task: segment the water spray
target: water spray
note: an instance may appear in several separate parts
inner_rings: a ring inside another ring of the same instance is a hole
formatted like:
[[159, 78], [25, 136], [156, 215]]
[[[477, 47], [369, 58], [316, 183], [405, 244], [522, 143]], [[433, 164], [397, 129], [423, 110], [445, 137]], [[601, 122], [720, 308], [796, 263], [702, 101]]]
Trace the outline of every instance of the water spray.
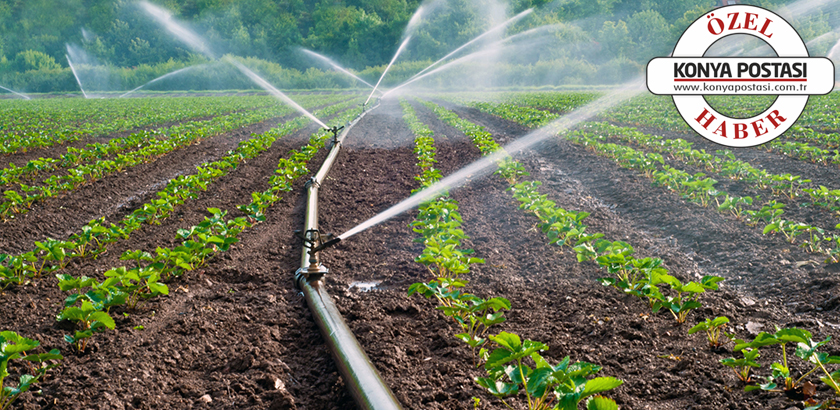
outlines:
[[401, 84], [389, 90], [382, 96], [383, 98], [396, 91], [422, 79], [440, 72], [467, 61], [475, 59], [482, 56], [492, 54], [499, 50], [483, 50], [472, 53], [449, 62], [422, 75], [408, 80]]
[[122, 98], [127, 96], [133, 93], [146, 86], [158, 81], [162, 80], [166, 78], [189, 70], [195, 68], [200, 67], [198, 66], [191, 66], [185, 67], [169, 73], [163, 75], [150, 81], [123, 94], [116, 98]]
[[27, 100], [28, 100], [32, 99], [26, 95], [23, 94], [10, 89], [2, 86], [0, 86], [0, 90], [1, 89], [8, 91], [21, 97]]
[[[538, 27], [505, 38], [488, 45], [479, 50], [445, 63], [431, 71], [425, 73], [421, 75], [416, 75], [395, 87], [392, 88], [383, 94], [383, 98], [396, 91], [422, 79], [440, 72], [462, 63], [488, 55], [492, 55], [501, 51], [506, 51], [516, 46], [513, 44], [503, 45], [512, 41], [517, 41], [549, 29], [556, 29], [559, 24]], [[528, 45], [534, 46], [533, 41]], [[504, 46], [504, 48], [498, 48]]]
[[304, 48], [300, 48], [301, 51], [311, 56], [319, 59], [325, 62], [340, 72], [345, 74], [361, 82], [371, 88], [375, 86], [362, 79], [348, 70], [342, 67], [327, 57], [313, 51]]
[[524, 17], [533, 12], [532, 7], [522, 12], [500, 24], [488, 30], [464, 44], [443, 57], [409, 78], [411, 80], [427, 71], [455, 54], [486, 36], [502, 29]]
[[401, 53], [410, 40], [412, 36], [408, 36], [402, 43], [386, 68], [383, 72], [370, 95], [366, 100], [364, 104], [365, 105], [367, 104], [375, 92], [388, 71], [393, 64]]
[[232, 58], [226, 56], [225, 61], [233, 65], [262, 88], [280, 100], [290, 105], [298, 111], [305, 115], [325, 129], [331, 129], [326, 124], [321, 121], [312, 114], [276, 88], [252, 71], [239, 62]]
[[197, 34], [185, 27], [184, 23], [179, 22], [173, 17], [171, 12], [163, 8], [146, 1], [140, 1], [139, 4], [143, 10], [176, 37], [195, 50], [212, 59], [216, 58], [214, 54], [206, 44], [204, 40]]
[[476, 161], [440, 180], [431, 186], [422, 190], [344, 233], [337, 237], [344, 240], [368, 229], [436, 197], [451, 189], [462, 186], [472, 179], [488, 174], [501, 161], [510, 156], [529, 148], [558, 134], [646, 90], [644, 79], [639, 78], [612, 92], [556, 120], [545, 126], [531, 132], [496, 151]]
[[85, 99], [88, 99], [88, 96], [82, 86], [82, 84], [76, 71], [70, 59], [69, 55], [66, 54], [65, 56], [67, 60], [73, 74], [78, 84], [80, 89], [82, 92]]

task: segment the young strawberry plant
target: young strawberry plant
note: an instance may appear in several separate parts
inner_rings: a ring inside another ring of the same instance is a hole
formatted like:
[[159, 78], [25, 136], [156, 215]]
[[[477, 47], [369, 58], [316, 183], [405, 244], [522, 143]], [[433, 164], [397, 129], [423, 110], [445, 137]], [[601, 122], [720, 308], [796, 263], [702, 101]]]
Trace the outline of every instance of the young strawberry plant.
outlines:
[[728, 338], [728, 334], [723, 331], [726, 325], [729, 321], [728, 317], [722, 316], [700, 322], [688, 331], [689, 335], [702, 331], [706, 332], [707, 340], [711, 348], [718, 348], [722, 346], [726, 343], [726, 340], [722, 339], [721, 335]]
[[[40, 346], [40, 342], [20, 336], [16, 333], [11, 331], [1, 331], [0, 336], [0, 410], [7, 410], [20, 395], [28, 391], [44, 377], [48, 371], [58, 366], [58, 362], [63, 358], [59, 351], [54, 349], [46, 353], [34, 354], [30, 352]], [[20, 376], [17, 386], [7, 385], [5, 379], [10, 375], [8, 371], [10, 364], [17, 359], [26, 362], [31, 374], [24, 374]]]
[[743, 358], [739, 359], [731, 358], [721, 359], [720, 363], [728, 367], [732, 368], [740, 380], [744, 383], [748, 383], [752, 381], [750, 374], [752, 368], [757, 368], [762, 366], [754, 360], [760, 356], [758, 349], [742, 349], [741, 351]]
[[[820, 380], [832, 390], [836, 396], [840, 396], [840, 369], [830, 372], [826, 366], [832, 364], [840, 364], [840, 356], [832, 356], [818, 350], [830, 341], [830, 336], [821, 341], [815, 340], [809, 331], [796, 328], [777, 328], [774, 334], [760, 332], [750, 343], [743, 340], [736, 340], [735, 350], [750, 350], [756, 352], [761, 348], [777, 345], [782, 349], [782, 363], [776, 362], [771, 364], [772, 373], [764, 378], [766, 382], [758, 385], [749, 385], [745, 387], [745, 391], [762, 390], [784, 392], [788, 397], [803, 400], [809, 400], [816, 392], [813, 385], [805, 379], [814, 372], [821, 371], [823, 375]], [[794, 343], [796, 347], [794, 355], [810, 366], [810, 370], [801, 374], [798, 378], [793, 377], [788, 362], [788, 356], [786, 346], [790, 343]], [[783, 388], [779, 391], [777, 381], [781, 382]], [[818, 406], [814, 408], [823, 408]]]
[[[558, 365], [552, 365], [538, 353], [549, 349], [544, 343], [528, 340], [522, 341], [517, 334], [502, 332], [489, 338], [499, 347], [488, 354], [484, 366], [488, 376], [475, 378], [476, 382], [489, 393], [501, 399], [508, 408], [514, 408], [504, 400], [525, 395], [523, 402], [528, 410], [577, 410], [581, 402], [586, 403], [587, 410], [607, 410], [618, 408], [613, 400], [596, 396], [620, 386], [624, 381], [611, 377], [601, 377], [589, 378], [601, 370], [600, 366], [584, 362], [571, 363], [568, 355]], [[532, 363], [533, 368], [529, 366], [528, 362]]]
[[21, 285], [25, 283], [30, 278], [34, 278], [37, 272], [37, 268], [34, 264], [38, 259], [33, 252], [28, 252], [18, 256], [0, 254], [0, 290], [4, 289], [12, 284]]

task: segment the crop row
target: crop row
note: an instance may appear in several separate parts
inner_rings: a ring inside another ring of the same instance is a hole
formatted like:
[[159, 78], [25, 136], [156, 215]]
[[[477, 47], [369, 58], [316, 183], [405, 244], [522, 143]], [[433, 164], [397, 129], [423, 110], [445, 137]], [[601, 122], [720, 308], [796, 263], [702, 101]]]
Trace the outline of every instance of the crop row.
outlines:
[[598, 98], [602, 94], [595, 92], [572, 92], [539, 91], [535, 92], [500, 92], [458, 93], [454, 95], [446, 94], [437, 95], [439, 98], [459, 103], [472, 102], [488, 102], [503, 103], [546, 110], [559, 114], [567, 113]]
[[[302, 116], [291, 120], [255, 138], [241, 142], [238, 148], [220, 160], [198, 166], [195, 174], [179, 176], [173, 179], [160, 191], [156, 193], [157, 198], [143, 204], [116, 224], [106, 222], [104, 217], [93, 220], [84, 226], [66, 241], [57, 240], [49, 238], [42, 242], [35, 242], [35, 250], [18, 255], [0, 254], [0, 289], [12, 284], [23, 284], [32, 278], [40, 277], [43, 272], [63, 269], [71, 259], [97, 255], [106, 251], [109, 244], [128, 238], [130, 234], [139, 229], [145, 224], [158, 224], [172, 213], [176, 207], [189, 200], [194, 199], [212, 183], [228, 173], [242, 160], [253, 157], [263, 151], [264, 145], [301, 128], [309, 123], [309, 119]], [[360, 101], [356, 99], [317, 111], [314, 114], [325, 117], [330, 116], [356, 105]]]
[[[762, 188], [769, 188], [777, 195], [784, 194], [792, 199], [802, 193], [808, 193], [813, 199], [813, 204], [832, 210], [838, 207], [840, 200], [840, 191], [820, 186], [816, 188], [802, 188], [802, 184], [811, 182], [799, 176], [788, 174], [774, 174], [752, 167], [749, 163], [737, 160], [730, 151], [720, 151], [715, 155], [692, 149], [690, 143], [679, 138], [671, 139], [644, 134], [633, 129], [592, 123], [568, 135], [573, 141], [586, 145], [605, 140], [608, 135], [652, 149], [658, 153], [646, 154], [617, 144], [600, 144], [595, 147], [596, 151], [615, 159], [620, 165], [640, 171], [658, 184], [678, 193], [685, 198], [699, 203], [705, 207], [714, 202], [720, 212], [730, 213], [738, 219], [753, 225], [765, 222], [764, 233], [781, 233], [791, 244], [801, 239], [800, 246], [813, 253], [824, 254], [830, 261], [840, 261], [840, 236], [826, 233], [823, 228], [799, 222], [782, 219], [784, 205], [771, 200], [759, 208], [746, 209], [753, 205], [754, 198], [734, 196], [716, 188], [717, 181], [701, 173], [691, 175], [682, 170], [665, 165], [661, 153], [670, 154], [677, 158], [719, 173], [729, 178], [751, 182]], [[529, 122], [523, 120], [514, 107], [511, 113], [496, 113], [495, 115], [527, 126]], [[583, 140], [574, 140], [581, 135]]]
[[[42, 157], [28, 161], [24, 166], [17, 166], [12, 164], [0, 171], [0, 186], [21, 182], [21, 178], [36, 176], [40, 173], [50, 172], [62, 168], [68, 168], [99, 159], [103, 159], [129, 150], [141, 148], [151, 143], [156, 139], [163, 139], [196, 126], [202, 127], [202, 124], [210, 124], [212, 120], [205, 120], [171, 126], [152, 131], [141, 131], [125, 137], [111, 139], [106, 143], [89, 143], [83, 148], [68, 147], [66, 153], [54, 158], [50, 157]], [[337, 95], [323, 97], [317, 101], [328, 104], [347, 99], [347, 96]], [[274, 115], [279, 115], [290, 112], [287, 108], [280, 107]], [[310, 97], [302, 97], [301, 102], [308, 107], [309, 101], [316, 101]], [[223, 120], [231, 116], [227, 115], [217, 120]]]
[[[806, 410], [829, 409], [837, 404], [833, 398], [819, 404], [813, 397], [816, 392], [815, 386], [806, 377], [819, 370], [825, 375], [819, 379], [836, 394], [840, 396], [840, 370], [830, 372], [825, 365], [840, 364], [840, 356], [830, 356], [819, 349], [830, 341], [815, 339], [809, 331], [796, 328], [777, 328], [775, 333], [762, 332], [749, 342], [735, 338], [734, 334], [721, 332], [729, 321], [725, 316], [700, 322], [689, 330], [689, 334], [704, 331], [710, 346], [714, 350], [729, 342], [734, 344], [733, 351], [741, 354], [741, 359], [727, 358], [719, 360], [722, 365], [732, 368], [744, 384], [744, 391], [760, 390], [783, 392], [789, 397], [801, 397], [807, 404]], [[651, 171], [650, 164], [662, 163], [662, 156], [657, 153], [644, 153], [613, 144], [604, 144], [589, 140], [591, 146], [603, 149], [606, 155], [615, 157], [620, 164], [643, 172], [672, 188], [685, 190], [683, 195], [701, 202], [699, 195], [714, 194], [714, 190], [708, 190], [709, 179], [700, 174], [692, 176], [664, 166], [664, 171]], [[535, 215], [543, 221], [541, 227], [545, 231], [555, 228], [556, 218], [546, 218], [554, 204], [543, 195], [539, 195], [523, 182], [513, 187], [525, 191], [532, 191], [518, 197], [524, 209], [537, 209]], [[751, 369], [762, 366], [757, 362], [760, 348], [776, 345], [781, 347], [784, 360], [771, 364], [772, 373], [762, 378], [764, 383], [753, 380], [750, 375]], [[796, 347], [793, 353], [812, 369], [804, 373], [798, 378], [793, 377], [788, 363], [786, 345], [791, 343]], [[771, 202], [758, 211], [746, 211], [753, 218], [778, 218], [781, 214], [781, 207]], [[714, 286], [723, 278], [705, 277], [700, 286], [709, 285]], [[645, 287], [635, 290], [631, 287], [624, 287], [625, 292], [633, 294], [649, 292]], [[615, 286], [617, 279], [611, 278], [601, 283]], [[564, 244], [559, 241], [560, 235], [549, 235], [555, 243]], [[765, 228], [765, 233], [774, 230], [772, 223]], [[783, 228], [778, 219], [775, 226], [776, 231]], [[679, 175], [676, 181], [666, 174]], [[621, 272], [608, 265], [608, 271]], [[626, 273], [617, 280], [626, 281]], [[582, 255], [574, 246], [580, 260]], [[662, 269], [656, 263], [653, 269]], [[612, 262], [605, 259], [598, 263]], [[651, 276], [662, 274], [651, 272]], [[695, 287], [689, 282], [688, 287]], [[499, 174], [505, 173], [501, 168]], [[581, 137], [569, 136], [573, 139]], [[650, 266], [643, 262], [642, 266]]]
[[619, 127], [602, 123], [584, 124], [581, 129], [570, 134], [569, 138], [583, 145], [590, 145], [594, 142], [608, 140], [607, 136], [654, 150], [657, 154], [646, 154], [621, 146], [602, 144], [596, 150], [614, 158], [629, 167], [641, 171], [659, 185], [664, 186], [705, 207], [714, 203], [719, 212], [728, 213], [752, 226], [765, 221], [764, 234], [781, 233], [791, 244], [801, 239], [800, 246], [813, 253], [823, 254], [834, 263], [840, 259], [840, 236], [825, 233], [825, 229], [808, 224], [782, 219], [784, 205], [771, 200], [759, 208], [752, 208], [754, 198], [734, 196], [716, 188], [717, 181], [702, 174], [691, 175], [681, 170], [667, 166], [657, 169], [664, 162], [660, 154], [670, 155], [677, 159], [706, 169], [731, 179], [749, 182], [759, 189], [770, 189], [774, 195], [783, 195], [792, 199], [807, 192], [813, 200], [813, 204], [833, 211], [837, 209], [840, 191], [821, 186], [817, 188], [802, 188], [802, 185], [811, 181], [789, 174], [772, 174], [762, 169], [755, 168], [746, 162], [738, 160], [728, 151], [720, 151], [715, 155], [692, 149], [687, 141], [676, 139], [671, 140], [638, 132], [633, 128]]
[[513, 102], [492, 102], [471, 100], [467, 97], [446, 95], [441, 98], [461, 105], [465, 105], [479, 110], [486, 113], [504, 118], [516, 118], [516, 122], [527, 126], [531, 128], [537, 128], [547, 124], [559, 117], [559, 114], [546, 110], [520, 106]]
[[[19, 191], [9, 190], [4, 191], [4, 199], [0, 204], [0, 218], [6, 221], [15, 215], [27, 212], [34, 203], [57, 196], [63, 192], [71, 191], [111, 174], [118, 173], [137, 165], [151, 162], [178, 149], [188, 147], [208, 138], [228, 132], [234, 129], [293, 112], [289, 107], [278, 110], [277, 106], [262, 110], [243, 112], [196, 123], [183, 124], [169, 129], [170, 137], [165, 139], [147, 139], [149, 143], [133, 151], [118, 155], [111, 159], [101, 159], [89, 164], [84, 164], [67, 170], [67, 175], [53, 175], [46, 179], [42, 185], [32, 186], [20, 183]], [[307, 105], [321, 104], [314, 99], [310, 99]]]
[[277, 104], [269, 97], [212, 97], [202, 98], [178, 97], [176, 98], [149, 98], [97, 100], [71, 99], [40, 99], [27, 101], [9, 100], [0, 102], [0, 118], [3, 122], [2, 136], [6, 137], [12, 134], [68, 132], [73, 130], [88, 134], [107, 133], [149, 124], [163, 123], [250, 109], [261, 108]]
[[[428, 268], [433, 277], [430, 281], [411, 285], [408, 291], [409, 297], [415, 293], [438, 300], [438, 309], [457, 323], [463, 332], [454, 336], [471, 347], [475, 366], [483, 362], [488, 377], [476, 377], [476, 383], [510, 407], [505, 399], [523, 392], [529, 409], [547, 409], [552, 408], [577, 409], [580, 402], [585, 402], [589, 410], [606, 410], [618, 408], [613, 400], [597, 395], [623, 384], [620, 380], [609, 377], [588, 378], [601, 370], [600, 366], [583, 362], [571, 363], [568, 356], [555, 366], [551, 364], [539, 353], [548, 349], [547, 345], [537, 341], [521, 339], [519, 335], [503, 331], [493, 335], [488, 334], [490, 327], [505, 322], [504, 310], [511, 310], [510, 301], [502, 297], [486, 299], [462, 291], [468, 282], [460, 276], [469, 272], [470, 264], [485, 262], [470, 255], [472, 250], [459, 249], [462, 240], [468, 238], [460, 227], [462, 221], [456, 201], [444, 195], [421, 205], [417, 218], [410, 225], [425, 246], [422, 254], [415, 260]], [[422, 189], [430, 186], [440, 179], [441, 175], [433, 170], [434, 158], [433, 133], [426, 125], [420, 122], [410, 104], [402, 101], [405, 122], [415, 135], [415, 148], [421, 173], [417, 178]], [[491, 351], [486, 347], [491, 340], [497, 347]], [[534, 369], [524, 363], [526, 358], [531, 359]], [[554, 399], [558, 402], [556, 406], [551, 406]]]
[[[123, 306], [132, 311], [141, 303], [151, 298], [168, 293], [165, 282], [201, 267], [217, 252], [226, 251], [237, 242], [240, 233], [265, 219], [265, 210], [281, 199], [280, 193], [291, 191], [293, 182], [308, 173], [307, 164], [331, 135], [327, 130], [320, 130], [311, 136], [309, 143], [297, 151], [291, 151], [288, 158], [280, 159], [266, 191], [251, 193], [251, 203], [236, 207], [246, 215], [226, 220], [228, 211], [215, 208], [207, 208], [210, 215], [202, 223], [187, 229], [178, 229], [176, 238], [183, 241], [181, 245], [173, 248], [157, 247], [154, 254], [140, 250], [130, 250], [123, 253], [120, 260], [133, 262], [134, 267], [123, 266], [110, 269], [104, 273], [106, 279], [102, 282], [86, 277], [75, 278], [67, 274], [58, 274], [60, 290], [74, 292], [65, 302], [65, 307], [57, 319], [76, 322], [77, 329], [74, 335], [64, 337], [69, 342], [75, 344], [79, 351], [83, 351], [88, 340], [94, 333], [114, 328], [113, 318], [109, 321], [105, 316], [111, 306]], [[222, 159], [219, 168], [233, 169], [244, 160], [255, 157], [269, 149], [275, 140], [300, 127], [292, 125], [277, 132], [265, 133], [245, 143], [247, 148]], [[341, 124], [357, 115], [356, 111], [348, 111], [332, 121]], [[88, 320], [90, 315], [96, 313], [105, 320]], [[92, 297], [82, 291], [88, 288], [97, 294]], [[300, 118], [297, 124], [305, 124], [310, 121], [306, 118]]]
[[[808, 188], [802, 187], [811, 181], [800, 176], [788, 174], [773, 174], [761, 169], [755, 168], [746, 162], [737, 160], [731, 151], [719, 150], [714, 154], [707, 153], [703, 150], [692, 149], [692, 144], [680, 138], [667, 139], [660, 136], [652, 136], [639, 132], [632, 128], [600, 125], [600, 130], [616, 136], [626, 142], [635, 143], [662, 153], [670, 153], [676, 158], [705, 168], [709, 171], [717, 172], [731, 179], [756, 183], [758, 188], [770, 188], [776, 196], [783, 194], [792, 199], [807, 193], [813, 200], [812, 204], [834, 211], [840, 209], [840, 189], [836, 189], [819, 186]], [[793, 141], [772, 141], [764, 146], [769, 151], [777, 151], [796, 158], [822, 163], [840, 163], [840, 151], [816, 148], [804, 143]], [[551, 121], [550, 113], [546, 112], [546, 121], [534, 121], [533, 109], [508, 105], [503, 109], [494, 109], [491, 104], [480, 103], [472, 105], [484, 112], [533, 128], [537, 128]], [[825, 136], [834, 134], [820, 134], [809, 128], [793, 127], [798, 135], [821, 135]], [[644, 159], [647, 165], [640, 169], [648, 174], [654, 165], [650, 160]], [[737, 199], [742, 201], [752, 201], [752, 198]], [[834, 238], [829, 236], [828, 241], [835, 242]]]
[[[180, 122], [189, 119], [277, 106], [277, 102], [268, 97], [252, 97], [241, 99], [230, 97], [215, 97], [206, 99], [190, 98], [158, 99], [132, 99], [116, 104], [111, 99], [100, 103], [101, 107], [87, 101], [95, 100], [66, 100], [52, 103], [47, 100], [27, 101], [5, 101], [0, 103], [5, 109], [0, 110], [0, 116], [4, 122], [3, 133], [0, 137], [0, 154], [8, 154], [77, 141], [90, 137], [108, 134], [156, 124], [171, 122]], [[115, 111], [111, 104], [120, 109]], [[46, 105], [51, 109], [42, 110]], [[94, 122], [99, 118], [103, 122]]]
[[[630, 244], [622, 241], [612, 242], [604, 239], [601, 233], [587, 233], [584, 219], [590, 214], [582, 211], [569, 211], [558, 207], [538, 191], [539, 181], [518, 182], [529, 174], [518, 161], [507, 156], [500, 164], [497, 173], [508, 182], [515, 199], [520, 202], [520, 208], [542, 220], [541, 227], [551, 244], [569, 247], [575, 251], [580, 262], [592, 260], [616, 277], [601, 279], [601, 283], [647, 300], [654, 313], [665, 307], [671, 312], [678, 323], [684, 322], [689, 311], [700, 306], [697, 297], [707, 289], [717, 289], [717, 283], [724, 278], [710, 276], [704, 277], [700, 283], [690, 282], [684, 285], [660, 267], [662, 260], [658, 258], [637, 259], [632, 256], [635, 252]], [[425, 102], [443, 121], [460, 130], [470, 137], [485, 156], [502, 149], [493, 139], [491, 134], [478, 125], [462, 119], [452, 112], [433, 103]], [[666, 296], [656, 287], [661, 284], [669, 284], [677, 296]]]
[[[169, 294], [167, 281], [205, 264], [215, 253], [227, 250], [238, 241], [238, 237], [243, 231], [264, 220], [264, 211], [280, 199], [279, 193], [290, 191], [293, 181], [308, 173], [307, 164], [332, 134], [322, 129], [311, 137], [309, 143], [298, 151], [291, 151], [289, 159], [281, 159], [266, 191], [251, 193], [251, 203], [237, 207], [247, 215], [239, 218], [224, 219], [229, 212], [214, 208], [207, 209], [211, 215], [198, 225], [177, 232], [177, 237], [184, 242], [174, 249], [158, 248], [155, 256], [143, 251], [126, 251], [120, 259], [137, 262], [135, 267], [119, 267], [108, 270], [102, 282], [92, 278], [58, 274], [60, 289], [71, 293], [56, 320], [75, 322], [77, 330], [73, 334], [65, 336], [66, 341], [75, 345], [82, 352], [93, 335], [116, 327], [110, 308], [119, 307], [131, 312], [153, 297]], [[45, 354], [24, 355], [38, 346], [38, 342], [22, 338], [11, 332], [1, 332], [0, 337], [0, 351], [4, 372], [0, 374], [0, 385], [5, 395], [0, 395], [0, 403], [7, 407], [21, 394], [31, 388], [46, 371], [56, 366], [53, 362], [63, 359], [57, 349]], [[22, 375], [18, 387], [4, 386], [3, 381], [8, 363], [16, 358], [39, 364], [35, 367], [37, 377]], [[268, 149], [273, 141], [282, 136], [282, 133], [266, 133], [246, 144], [252, 148], [230, 160], [239, 161], [248, 156]], [[333, 121], [340, 122], [351, 119], [357, 113], [349, 111]]]
[[[691, 130], [675, 108], [670, 97], [652, 96], [647, 95], [633, 99], [603, 114], [607, 119], [618, 122], [636, 125], [646, 125], [669, 130], [687, 132]], [[840, 97], [840, 93], [832, 93], [824, 96], [811, 96], [803, 113], [797, 121], [800, 126], [812, 128], [818, 131], [835, 131], [840, 130], [840, 118], [836, 110]], [[754, 109], [753, 115], [767, 107], [762, 104], [756, 104], [755, 96], [726, 96], [727, 103], [734, 107], [748, 107]]]
[[[840, 163], [840, 155], [837, 150], [840, 146], [840, 133], [836, 131], [840, 125], [840, 119], [834, 109], [839, 93], [810, 100], [805, 112], [787, 134], [784, 142], [776, 140], [763, 146], [769, 151], [776, 151], [792, 157], [819, 163]], [[556, 113], [562, 114], [593, 100], [598, 94], [566, 93], [503, 93], [497, 94], [481, 93], [453, 96], [445, 95], [440, 98], [479, 109], [487, 113], [514, 120], [523, 125], [533, 128], [541, 127], [557, 117]], [[653, 96], [642, 96], [602, 114], [604, 118], [624, 124], [652, 126], [662, 129], [683, 132], [691, 131], [685, 121], [674, 108], [669, 99]], [[737, 97], [727, 96], [723, 98], [710, 97], [711, 102], [734, 116], [748, 116], [761, 111], [768, 106], [771, 101], [761, 96]], [[565, 102], [559, 111], [554, 106], [557, 100]], [[810, 145], [809, 141], [829, 148]]]
[[[830, 373], [825, 366], [829, 364], [840, 364], [840, 357], [818, 351], [831, 339], [818, 340], [807, 330], [795, 328], [778, 328], [774, 334], [762, 332], [750, 342], [735, 338], [734, 334], [724, 334], [727, 340], [720, 339], [721, 328], [729, 321], [725, 316], [700, 322], [688, 332], [693, 333], [702, 330], [706, 332], [710, 347], [717, 348], [730, 341], [734, 344], [733, 351], [741, 354], [742, 358], [728, 358], [720, 360], [721, 364], [732, 368], [745, 386], [745, 391], [760, 390], [783, 392], [789, 397], [800, 397], [812, 406], [805, 407], [810, 410], [834, 408], [834, 399], [818, 404], [812, 398], [816, 392], [812, 383], [804, 379], [815, 371], [820, 370], [826, 375], [819, 379], [840, 396], [840, 369]], [[678, 192], [682, 192], [682, 196], [701, 202], [700, 197], [713, 194], [718, 191], [708, 188], [712, 183], [701, 174], [691, 175], [664, 165], [663, 171], [654, 171], [652, 177], [656, 182]], [[639, 170], [640, 158], [656, 156], [660, 154], [648, 154], [615, 144], [603, 144], [587, 137], [575, 136], [567, 136], [573, 141], [577, 141], [590, 147], [600, 154], [613, 158], [622, 166]], [[813, 242], [814, 231], [807, 225], [794, 223], [780, 219], [782, 211], [780, 206], [772, 201], [757, 211], [745, 211], [752, 219], [768, 221], [763, 233], [780, 231], [789, 235], [793, 232], [808, 232]], [[750, 375], [751, 369], [761, 367], [757, 360], [760, 348], [779, 344], [784, 353], [782, 362], [771, 363], [772, 373], [763, 377], [765, 383], [749, 384], [754, 381]], [[787, 343], [793, 343], [796, 348], [794, 352], [796, 357], [811, 365], [812, 369], [804, 373], [797, 379], [792, 377], [787, 358], [786, 347]], [[782, 380], [783, 389], [777, 389], [777, 380]], [[698, 189], [694, 189], [693, 184], [701, 185]], [[727, 196], [727, 201], [731, 201], [731, 197]]]

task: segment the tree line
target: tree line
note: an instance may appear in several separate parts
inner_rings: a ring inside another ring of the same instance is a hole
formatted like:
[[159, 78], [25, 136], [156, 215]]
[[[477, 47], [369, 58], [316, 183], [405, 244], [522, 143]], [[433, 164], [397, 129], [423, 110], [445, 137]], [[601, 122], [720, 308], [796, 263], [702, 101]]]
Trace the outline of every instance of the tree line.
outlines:
[[[651, 57], [668, 54], [685, 26], [720, 2], [713, 0], [430, 0], [423, 3], [427, 10], [400, 62], [432, 62], [501, 21], [531, 7], [536, 11], [506, 30], [510, 35], [544, 25], [558, 25], [552, 36], [569, 47], [546, 49], [525, 65], [561, 66], [574, 72], [564, 78], [575, 78], [583, 84], [591, 81], [586, 73], [641, 70]], [[412, 16], [421, 4], [421, 0], [154, 0], [205, 39], [217, 55], [229, 54], [260, 61], [276, 70], [296, 70], [300, 75], [297, 85], [312, 82], [342, 86], [342, 81], [334, 79], [310, 58], [297, 51], [297, 47], [305, 47], [327, 55], [343, 65], [359, 72], [376, 72], [391, 59]], [[175, 68], [203, 62], [201, 58], [147, 16], [134, 0], [0, 0], [0, 81], [34, 91], [72, 89], [74, 85], [65, 55], [83, 55], [78, 62], [90, 76], [102, 77], [107, 70], [108, 87], [133, 87]], [[826, 10], [809, 13], [792, 21], [806, 41], [833, 30], [840, 20], [838, 13], [825, 6]], [[742, 1], [776, 9], [787, 2], [779, 0]], [[829, 48], [837, 38], [829, 36], [816, 47]]]

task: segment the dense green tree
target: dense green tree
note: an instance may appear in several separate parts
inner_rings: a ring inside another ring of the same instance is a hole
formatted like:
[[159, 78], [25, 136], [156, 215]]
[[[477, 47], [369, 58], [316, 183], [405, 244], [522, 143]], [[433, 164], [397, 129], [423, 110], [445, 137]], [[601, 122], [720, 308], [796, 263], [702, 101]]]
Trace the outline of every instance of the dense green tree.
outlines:
[[33, 50], [27, 50], [17, 54], [12, 65], [12, 68], [21, 72], [33, 70], [52, 70], [60, 68], [54, 58], [42, 52]]
[[659, 56], [667, 55], [675, 42], [676, 38], [672, 37], [670, 26], [663, 16], [653, 10], [646, 10], [632, 15], [627, 21], [627, 26], [630, 38], [636, 46], [634, 54], [631, 58], [637, 61], [646, 61], [652, 58]]

